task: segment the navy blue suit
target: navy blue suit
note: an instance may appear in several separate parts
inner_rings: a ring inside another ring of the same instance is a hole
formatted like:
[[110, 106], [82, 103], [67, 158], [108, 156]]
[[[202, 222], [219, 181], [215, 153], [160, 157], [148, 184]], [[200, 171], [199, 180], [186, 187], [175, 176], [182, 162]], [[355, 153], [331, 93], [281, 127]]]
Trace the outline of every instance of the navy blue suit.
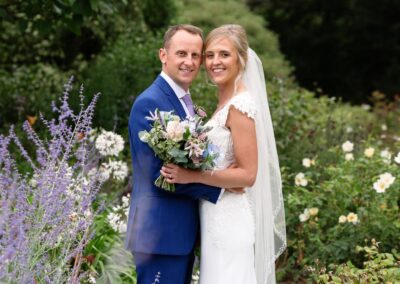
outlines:
[[169, 85], [162, 77], [158, 76], [151, 86], [136, 98], [131, 111], [129, 121], [129, 135], [133, 166], [133, 185], [126, 240], [126, 247], [134, 253], [138, 276], [138, 284], [144, 284], [153, 283], [157, 273], [159, 273], [161, 283], [181, 284], [188, 283], [193, 263], [193, 252], [199, 228], [199, 222], [198, 199], [202, 198], [216, 204], [221, 189], [201, 184], [176, 184], [176, 191], [173, 193], [162, 190], [154, 185], [155, 179], [159, 176], [162, 165], [162, 161], [156, 157], [150, 147], [139, 139], [138, 135], [139, 131], [150, 129], [152, 123], [144, 118], [149, 115], [149, 111], [153, 112], [157, 108], [161, 111], [173, 111], [183, 119], [187, 116], [179, 100]]

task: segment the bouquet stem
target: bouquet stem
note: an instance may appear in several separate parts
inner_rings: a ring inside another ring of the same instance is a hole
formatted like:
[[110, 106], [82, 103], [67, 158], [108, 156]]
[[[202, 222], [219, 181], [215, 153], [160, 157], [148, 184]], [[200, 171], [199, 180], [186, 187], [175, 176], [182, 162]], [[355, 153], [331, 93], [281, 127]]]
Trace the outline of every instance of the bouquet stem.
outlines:
[[165, 179], [165, 177], [161, 175], [155, 180], [154, 184], [159, 187], [167, 191], [174, 192], [175, 192], [175, 184], [168, 183]]

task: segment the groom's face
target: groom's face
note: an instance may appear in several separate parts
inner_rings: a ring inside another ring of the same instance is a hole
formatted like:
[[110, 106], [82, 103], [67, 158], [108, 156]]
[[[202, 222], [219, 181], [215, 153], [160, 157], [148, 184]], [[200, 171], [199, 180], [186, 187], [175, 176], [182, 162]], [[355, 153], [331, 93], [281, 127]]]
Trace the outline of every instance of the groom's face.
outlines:
[[191, 83], [195, 78], [198, 73], [201, 62], [201, 56], [203, 44], [202, 38], [198, 35], [192, 34], [184, 30], [180, 30], [175, 33], [166, 47], [160, 49], [159, 56], [163, 66], [163, 71], [168, 75], [180, 86], [187, 91]]

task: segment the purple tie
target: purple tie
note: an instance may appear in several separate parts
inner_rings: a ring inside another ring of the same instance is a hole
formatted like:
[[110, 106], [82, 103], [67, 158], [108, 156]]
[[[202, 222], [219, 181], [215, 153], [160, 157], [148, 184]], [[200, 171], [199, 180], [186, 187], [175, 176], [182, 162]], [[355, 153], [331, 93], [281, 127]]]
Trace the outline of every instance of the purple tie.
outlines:
[[188, 110], [190, 115], [193, 117], [195, 114], [192, 100], [190, 96], [190, 94], [186, 94], [186, 95], [182, 97], [182, 99], [184, 102]]

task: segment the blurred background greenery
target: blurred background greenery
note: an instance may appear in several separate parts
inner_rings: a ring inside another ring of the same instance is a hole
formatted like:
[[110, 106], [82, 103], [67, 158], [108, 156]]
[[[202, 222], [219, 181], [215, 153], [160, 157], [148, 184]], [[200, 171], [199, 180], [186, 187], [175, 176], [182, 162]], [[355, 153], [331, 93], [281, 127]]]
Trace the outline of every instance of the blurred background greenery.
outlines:
[[[374, 164], [368, 173], [358, 170], [363, 164], [348, 168], [347, 161], [339, 161], [338, 145], [349, 139], [352, 143], [398, 152], [400, 136], [400, 81], [398, 76], [400, 63], [400, 1], [392, 1], [260, 0], [108, 0], [37, 0], [33, 1], [13, 0], [0, 0], [0, 129], [3, 133], [12, 124], [20, 124], [28, 118], [40, 133], [42, 127], [36, 120], [42, 112], [47, 118], [52, 116], [50, 104], [60, 96], [64, 83], [73, 75], [85, 86], [86, 94], [102, 93], [95, 114], [95, 126], [118, 132], [127, 138], [127, 124], [130, 108], [136, 96], [150, 84], [161, 70], [157, 51], [161, 45], [163, 33], [170, 24], [191, 23], [202, 28], [205, 33], [222, 24], [235, 23], [243, 25], [247, 31], [250, 44], [259, 55], [264, 66], [270, 103], [283, 173], [288, 217], [289, 249], [278, 263], [279, 281], [300, 282], [315, 278], [305, 271], [306, 265], [313, 265], [316, 259], [325, 265], [350, 261], [361, 267], [363, 258], [355, 253], [355, 246], [365, 239], [376, 238], [384, 243], [385, 251], [399, 250], [400, 225], [398, 221], [400, 197], [398, 185], [386, 221], [379, 225], [368, 223], [358, 231], [351, 227], [345, 234], [340, 227], [328, 237], [324, 236], [328, 227], [334, 226], [335, 218], [321, 223], [320, 227], [304, 227], [298, 220], [299, 210], [316, 200], [315, 206], [326, 206], [332, 210], [323, 214], [336, 216], [337, 206], [329, 206], [327, 190], [323, 185], [333, 180], [330, 190], [345, 182], [350, 189], [354, 176], [363, 179], [362, 173], [369, 176], [363, 185], [357, 185], [357, 194], [339, 196], [341, 210], [355, 210], [353, 202], [379, 207], [380, 201], [369, 202], [359, 187], [367, 186], [378, 173], [381, 166]], [[317, 157], [319, 171], [314, 178], [315, 187], [294, 192], [293, 177], [303, 169], [301, 162], [304, 157]], [[192, 87], [195, 102], [212, 112], [216, 105], [215, 91], [203, 71]], [[345, 169], [353, 178], [349, 181], [340, 179], [343, 172], [328, 171], [329, 167]], [[109, 189], [121, 194], [130, 190], [131, 180], [126, 185]], [[396, 226], [386, 234], [382, 233], [390, 226]], [[78, 104], [78, 96], [73, 96], [74, 103]], [[382, 212], [375, 218], [386, 218]], [[389, 169], [398, 173], [398, 166]], [[126, 161], [131, 158], [126, 150]]]

